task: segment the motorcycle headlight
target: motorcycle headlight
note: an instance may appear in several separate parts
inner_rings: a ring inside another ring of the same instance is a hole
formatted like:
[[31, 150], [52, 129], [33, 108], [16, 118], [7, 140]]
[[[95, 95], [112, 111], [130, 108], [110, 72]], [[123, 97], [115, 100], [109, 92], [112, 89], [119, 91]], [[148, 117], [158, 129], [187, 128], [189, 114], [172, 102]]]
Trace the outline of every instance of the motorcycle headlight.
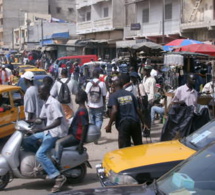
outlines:
[[134, 178], [130, 176], [125, 174], [122, 174], [118, 173], [120, 174], [115, 173], [112, 171], [111, 170], [108, 176], [108, 177], [112, 183], [115, 183], [119, 185], [135, 184], [139, 184], [138, 183]]

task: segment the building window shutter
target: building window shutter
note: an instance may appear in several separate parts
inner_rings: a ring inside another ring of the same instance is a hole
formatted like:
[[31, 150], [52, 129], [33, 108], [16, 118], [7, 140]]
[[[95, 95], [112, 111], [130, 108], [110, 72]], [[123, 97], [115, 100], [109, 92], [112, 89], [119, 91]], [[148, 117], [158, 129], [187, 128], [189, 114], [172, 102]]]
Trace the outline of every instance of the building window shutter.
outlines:
[[144, 9], [142, 12], [142, 23], [148, 23], [149, 21], [149, 9], [147, 8], [148, 9]]
[[108, 17], [109, 15], [109, 11], [108, 7], [105, 7], [103, 10], [104, 14], [103, 12], [103, 17]]
[[172, 3], [168, 4], [166, 4], [165, 7], [165, 19], [172, 19]]

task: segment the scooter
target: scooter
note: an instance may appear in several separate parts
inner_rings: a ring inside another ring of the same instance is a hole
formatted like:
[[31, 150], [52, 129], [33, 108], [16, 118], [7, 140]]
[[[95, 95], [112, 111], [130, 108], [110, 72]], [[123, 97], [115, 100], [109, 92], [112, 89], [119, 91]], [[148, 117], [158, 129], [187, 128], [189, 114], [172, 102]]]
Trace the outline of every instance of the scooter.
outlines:
[[[16, 122], [15, 128], [16, 130], [8, 140], [4, 146], [1, 153], [0, 158], [0, 190], [3, 190], [7, 185], [14, 178], [41, 178], [45, 179], [46, 174], [41, 165], [36, 161], [35, 154], [30, 152], [26, 152], [22, 150], [21, 145], [23, 139], [28, 133], [32, 131], [33, 126], [24, 121], [20, 120]], [[70, 147], [64, 148], [61, 161], [60, 168], [61, 166], [60, 172], [67, 177], [67, 181], [70, 183], [77, 183], [81, 182], [84, 178], [87, 172], [87, 167], [92, 168], [88, 160], [88, 156], [86, 148], [82, 154], [81, 154], [76, 150], [77, 146]], [[86, 142], [88, 143], [93, 142], [98, 140], [100, 136], [100, 132], [95, 125], [89, 125]], [[54, 153], [54, 149], [50, 153], [50, 157]]]

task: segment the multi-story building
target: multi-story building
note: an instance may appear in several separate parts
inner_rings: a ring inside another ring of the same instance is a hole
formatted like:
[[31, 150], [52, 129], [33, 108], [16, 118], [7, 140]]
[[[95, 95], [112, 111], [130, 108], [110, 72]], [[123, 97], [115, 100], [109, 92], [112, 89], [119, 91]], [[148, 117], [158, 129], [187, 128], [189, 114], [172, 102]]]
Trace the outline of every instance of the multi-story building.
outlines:
[[171, 40], [180, 37], [181, 12], [181, 0], [163, 0], [159, 1], [155, 0], [125, 0], [126, 24], [124, 28], [124, 39], [130, 40], [135, 39], [147, 39], [159, 43], [163, 43]]
[[80, 35], [81, 40], [79, 43], [83, 45], [84, 43], [85, 54], [92, 53], [99, 55], [100, 57], [110, 59], [115, 57], [116, 53], [116, 40], [123, 40], [123, 31], [125, 14], [124, 13], [124, 0], [78, 0], [76, 5], [77, 13], [77, 34]]
[[61, 44], [65, 43], [65, 41], [67, 42], [71, 34], [71, 38], [76, 39], [76, 27], [75, 23], [49, 22], [52, 20], [52, 16], [48, 14], [43, 14], [29, 13], [25, 15], [25, 24], [15, 29], [14, 28], [13, 39], [13, 44], [12, 48], [17, 49], [23, 50], [24, 49], [28, 49], [28, 50], [43, 46], [43, 45], [52, 44], [56, 44], [55, 37], [56, 39], [55, 34], [58, 33], [58, 43], [60, 38], [61, 42]]
[[67, 21], [67, 22], [74, 23], [76, 22], [76, 4], [75, 6], [76, 1], [74, 0], [49, 0], [49, 14], [52, 15], [53, 18], [55, 18]]
[[31, 12], [35, 13], [48, 14], [48, 5], [47, 0], [36, 0], [38, 1], [32, 0], [0, 0], [0, 47], [4, 47], [9, 48], [12, 46], [12, 37], [13, 29], [18, 27], [24, 23], [24, 17], [25, 13], [29, 13]]
[[214, 42], [215, 40], [215, 1], [213, 0], [182, 0], [182, 11], [182, 18], [181, 31], [184, 36], [201, 41], [210, 41]]

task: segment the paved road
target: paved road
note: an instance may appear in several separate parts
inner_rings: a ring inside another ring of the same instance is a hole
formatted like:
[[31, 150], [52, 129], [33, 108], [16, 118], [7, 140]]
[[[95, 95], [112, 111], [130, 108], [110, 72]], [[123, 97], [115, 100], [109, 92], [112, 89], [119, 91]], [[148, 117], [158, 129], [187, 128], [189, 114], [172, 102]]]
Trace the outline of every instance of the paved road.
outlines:
[[[67, 190], [72, 189], [76, 190], [78, 189], [82, 189], [94, 187], [100, 187], [100, 183], [99, 183], [96, 175], [95, 166], [96, 164], [100, 163], [105, 153], [107, 152], [118, 148], [117, 139], [117, 132], [114, 128], [112, 131], [113, 132], [108, 134], [104, 132], [104, 127], [107, 123], [107, 119], [104, 120], [102, 136], [100, 142], [99, 140], [99, 145], [94, 145], [96, 144], [92, 143], [85, 145], [87, 148], [89, 156], [89, 161], [91, 164], [93, 168], [92, 169], [88, 169], [88, 173], [85, 179], [82, 183], [72, 186], [68, 184], [66, 184], [63, 188], [63, 190]], [[10, 183], [9, 183], [5, 190], [0, 192], [0, 195], [45, 195], [50, 194], [50, 190], [53, 185], [53, 181], [48, 181], [36, 179], [15, 179]], [[160, 134], [161, 128], [161, 124], [155, 124], [152, 128], [152, 141], [154, 142], [159, 141]], [[0, 144], [3, 145], [4, 140], [0, 140]], [[144, 137], [142, 142], [146, 143], [146, 139]]]

